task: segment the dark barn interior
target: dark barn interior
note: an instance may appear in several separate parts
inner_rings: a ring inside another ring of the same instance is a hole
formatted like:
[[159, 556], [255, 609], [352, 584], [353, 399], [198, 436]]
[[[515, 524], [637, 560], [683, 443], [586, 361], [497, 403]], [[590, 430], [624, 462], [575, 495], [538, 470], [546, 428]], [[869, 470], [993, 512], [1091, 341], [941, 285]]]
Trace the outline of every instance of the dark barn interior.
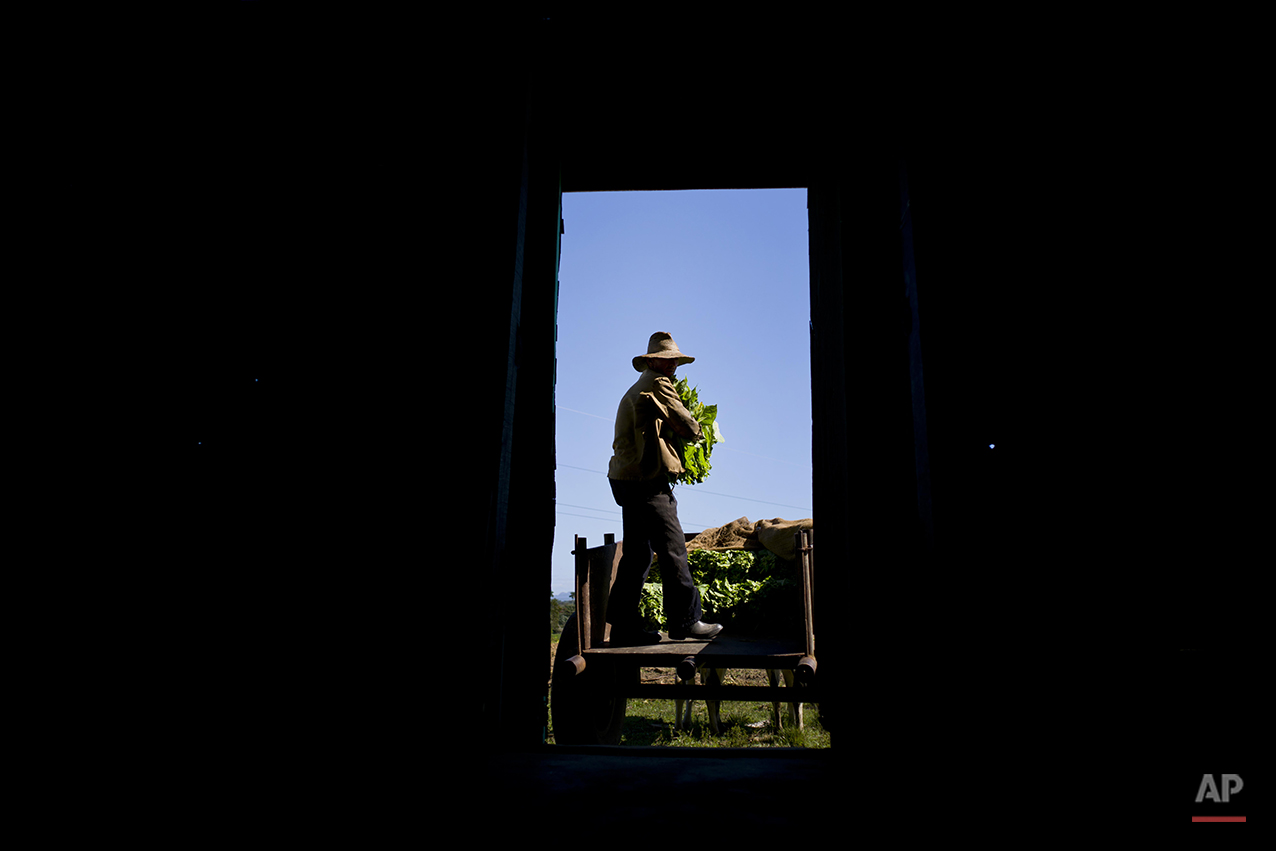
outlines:
[[[174, 350], [187, 353], [196, 375], [187, 422], [219, 417], [229, 441], [194, 464], [182, 487], [199, 518], [170, 510], [176, 533], [199, 542], [191, 606], [168, 615], [174, 634], [193, 634], [184, 664], [205, 672], [186, 699], [209, 732], [200, 747], [207, 765], [259, 765], [244, 783], [262, 813], [273, 776], [315, 792], [299, 812], [319, 818], [318, 800], [360, 799], [360, 812], [409, 812], [445, 800], [441, 817], [490, 818], [491, 807], [588, 829], [653, 816], [671, 829], [754, 800], [732, 827], [843, 825], [848, 810], [820, 803], [837, 787], [854, 807], [907, 816], [914, 805], [953, 814], [1008, 776], [1033, 779], [998, 791], [1025, 819], [1056, 806], [1076, 771], [1062, 766], [1116, 728], [1127, 741], [1174, 663], [1159, 640], [1112, 624], [1112, 612], [1143, 593], [1139, 579], [1114, 578], [1109, 560], [1065, 563], [1078, 535], [1059, 529], [1057, 502], [1073, 503], [1066, 450], [1042, 455], [1046, 437], [1074, 418], [1048, 369], [1061, 338], [1084, 353], [1100, 345], [1078, 327], [1056, 336], [1051, 321], [1097, 253], [1075, 245], [1090, 160], [1058, 156], [1059, 127], [991, 98], [951, 98], [925, 73], [896, 88], [727, 46], [680, 63], [681, 42], [530, 17], [431, 69], [423, 108], [411, 51], [364, 40], [343, 61], [276, 21], [234, 72], [207, 84], [208, 111], [252, 135], [254, 146], [214, 135], [194, 182], [234, 223], [201, 211], [202, 230], [163, 222], [172, 250], [199, 252], [202, 280], [174, 310], [184, 317]], [[834, 744], [822, 753], [548, 747], [544, 621], [554, 523], [554, 374], [562, 192], [805, 187], [809, 209], [814, 517], [818, 520], [819, 675], [832, 696], [820, 707]], [[270, 401], [234, 408], [220, 376], [251, 363], [288, 388]], [[1094, 714], [1095, 694], [1118, 695], [1111, 717]], [[1184, 621], [1151, 613], [1163, 636]], [[1183, 606], [1183, 595], [1156, 591], [1158, 605]], [[910, 788], [879, 802], [877, 786]], [[287, 42], [286, 62], [267, 48]]]
[[[607, 46], [552, 41], [577, 64], [607, 70], [502, 89], [479, 114], [503, 147], [492, 146], [491, 196], [508, 198], [508, 209], [487, 208], [493, 232], [514, 227], [512, 239], [481, 279], [503, 280], [514, 263], [513, 291], [499, 297], [513, 309], [509, 325], [492, 323], [484, 349], [499, 354], [489, 373], [507, 376], [505, 397], [492, 396], [482, 421], [508, 430], [489, 479], [501, 488], [490, 497], [489, 565], [482, 575], [500, 578], [510, 618], [518, 607], [512, 582], [526, 583], [520, 595], [537, 594], [545, 569], [523, 575], [529, 558], [547, 559], [553, 518], [551, 397], [560, 192], [793, 187], [807, 188], [811, 252], [811, 329], [815, 512], [831, 534], [819, 542], [820, 587], [815, 622], [850, 619], [852, 630], [820, 632], [820, 672], [850, 702], [852, 678], [901, 676], [896, 663], [954, 630], [981, 644], [1021, 614], [1008, 611], [997, 627], [975, 616], [964, 623], [938, 601], [980, 595], [974, 583], [995, 587], [1020, 544], [1008, 487], [1016, 449], [1015, 363], [1005, 355], [1022, 333], [1007, 299], [1032, 248], [1005, 218], [1006, 202], [1022, 190], [1008, 140], [989, 151], [925, 143], [883, 128], [886, 113], [830, 97], [823, 88], [763, 64], [741, 67], [720, 79], [606, 57]], [[535, 752], [544, 718], [540, 647], [511, 645], [507, 634], [491, 638], [490, 654], [504, 658], [503, 681], [489, 683], [489, 700], [508, 746], [571, 776], [564, 759], [592, 786], [591, 765], [632, 778], [648, 770], [656, 787], [686, 768], [663, 759]], [[819, 784], [855, 738], [838, 724], [849, 710], [838, 700], [820, 706], [833, 731], [832, 754], [738, 755], [726, 762], [758, 784]], [[935, 564], [955, 562], [964, 553], [982, 565], [976, 577], [938, 570]], [[925, 576], [929, 591], [903, 602], [903, 591], [917, 576]], [[944, 663], [928, 655], [915, 664], [945, 678]], [[683, 760], [725, 760], [704, 753]], [[882, 706], [867, 713], [906, 711]]]

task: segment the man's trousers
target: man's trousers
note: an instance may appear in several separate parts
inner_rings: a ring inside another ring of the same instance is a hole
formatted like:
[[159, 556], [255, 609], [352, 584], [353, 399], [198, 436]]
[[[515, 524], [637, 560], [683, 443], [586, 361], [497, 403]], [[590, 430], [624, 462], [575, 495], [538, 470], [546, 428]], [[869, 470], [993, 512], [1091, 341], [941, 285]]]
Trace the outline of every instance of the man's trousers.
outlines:
[[669, 629], [687, 628], [702, 618], [700, 594], [693, 581], [689, 570], [684, 534], [677, 515], [677, 502], [668, 483], [661, 481], [625, 481], [609, 479], [615, 501], [623, 509], [623, 552], [608, 602], [607, 620], [615, 629], [634, 630], [642, 627], [639, 610], [642, 587], [649, 574], [653, 553], [658, 554], [663, 588], [664, 612]]

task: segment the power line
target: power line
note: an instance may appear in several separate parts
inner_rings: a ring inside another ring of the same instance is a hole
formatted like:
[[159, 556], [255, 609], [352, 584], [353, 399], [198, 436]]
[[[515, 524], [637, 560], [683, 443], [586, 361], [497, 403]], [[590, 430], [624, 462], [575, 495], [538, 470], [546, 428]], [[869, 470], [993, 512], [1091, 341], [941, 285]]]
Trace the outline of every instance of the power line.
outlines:
[[[759, 503], [784, 507], [789, 507], [804, 511], [812, 511], [811, 508], [760, 500], [715, 492], [705, 490], [696, 488], [696, 492], [720, 496]], [[590, 469], [559, 463], [557, 466], [594, 473], [607, 474], [603, 471]]]
[[563, 503], [556, 501], [556, 505], [560, 506], [571, 507], [614, 514], [622, 514], [622, 512], [608, 509], [598, 509], [588, 506], [575, 505]]
[[[569, 507], [623, 516], [623, 512], [609, 509], [598, 509], [594, 507], [562, 503], [555, 500], [556, 514], [561, 514], [566, 516], [585, 517], [588, 516], [565, 512], [557, 511], [557, 507]], [[680, 521], [695, 526], [701, 526], [704, 528], [711, 528], [705, 524], [699, 523], [692, 521]], [[587, 519], [595, 519], [608, 522], [615, 522], [610, 518], [600, 518], [590, 517]]]
[[771, 502], [708, 491], [696, 488], [693, 492], [708, 494], [764, 504], [773, 505], [784, 507], [789, 507], [804, 511], [811, 511], [811, 508]]
[[558, 463], [556, 466], [586, 471], [586, 472], [597, 473], [604, 475], [606, 475], [606, 471], [602, 471], [585, 468], [577, 467], [576, 466]]
[[[617, 521], [612, 518], [604, 518], [594, 517], [567, 512], [555, 511], [556, 516], [568, 516], [594, 520], [607, 523], [616, 523]], [[711, 528], [718, 528], [716, 527], [711, 527], [705, 524], [687, 520], [680, 519], [680, 523], [685, 526], [688, 525], [701, 527], [701, 530]], [[590, 510], [599, 510], [597, 509], [587, 509]]]
[[557, 408], [564, 410], [607, 421], [611, 421], [611, 418], [604, 417], [586, 412], [564, 407], [566, 406], [556, 405]]
[[[811, 469], [812, 464], [805, 462], [800, 463], [749, 452], [732, 447], [723, 445], [725, 441], [715, 445], [715, 448], [720, 448], [728, 451], [737, 453], [798, 467], [806, 469]], [[559, 409], [606, 421], [611, 422], [612, 418], [605, 417], [582, 411], [565, 407], [561, 405], [555, 405]]]
[[558, 516], [565, 516], [578, 517], [586, 519], [590, 519], [608, 523], [614, 523], [618, 522], [610, 518], [604, 518], [594, 517], [566, 512], [557, 511], [554, 513]]
[[743, 454], [788, 465], [807, 469], [811, 469], [811, 464], [793, 462], [748, 452], [723, 445], [714, 447], [741, 454]]

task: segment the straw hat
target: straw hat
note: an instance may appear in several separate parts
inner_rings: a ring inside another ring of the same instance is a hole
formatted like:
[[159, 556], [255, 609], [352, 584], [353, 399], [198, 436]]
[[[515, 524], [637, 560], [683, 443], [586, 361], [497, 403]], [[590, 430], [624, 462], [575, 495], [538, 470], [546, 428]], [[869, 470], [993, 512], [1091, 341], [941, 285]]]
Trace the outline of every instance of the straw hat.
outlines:
[[656, 332], [650, 338], [647, 353], [633, 358], [632, 363], [636, 371], [643, 372], [646, 368], [645, 360], [650, 357], [663, 358], [677, 358], [678, 364], [682, 365], [694, 362], [695, 358], [681, 353], [671, 335], [666, 332]]

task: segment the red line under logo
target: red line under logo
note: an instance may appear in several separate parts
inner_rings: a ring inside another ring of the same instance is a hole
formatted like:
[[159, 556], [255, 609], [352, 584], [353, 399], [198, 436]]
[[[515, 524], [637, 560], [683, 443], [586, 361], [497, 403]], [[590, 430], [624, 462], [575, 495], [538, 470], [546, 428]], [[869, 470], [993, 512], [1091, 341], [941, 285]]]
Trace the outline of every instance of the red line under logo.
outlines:
[[1192, 822], [1245, 822], [1246, 818], [1243, 816], [1192, 816]]

